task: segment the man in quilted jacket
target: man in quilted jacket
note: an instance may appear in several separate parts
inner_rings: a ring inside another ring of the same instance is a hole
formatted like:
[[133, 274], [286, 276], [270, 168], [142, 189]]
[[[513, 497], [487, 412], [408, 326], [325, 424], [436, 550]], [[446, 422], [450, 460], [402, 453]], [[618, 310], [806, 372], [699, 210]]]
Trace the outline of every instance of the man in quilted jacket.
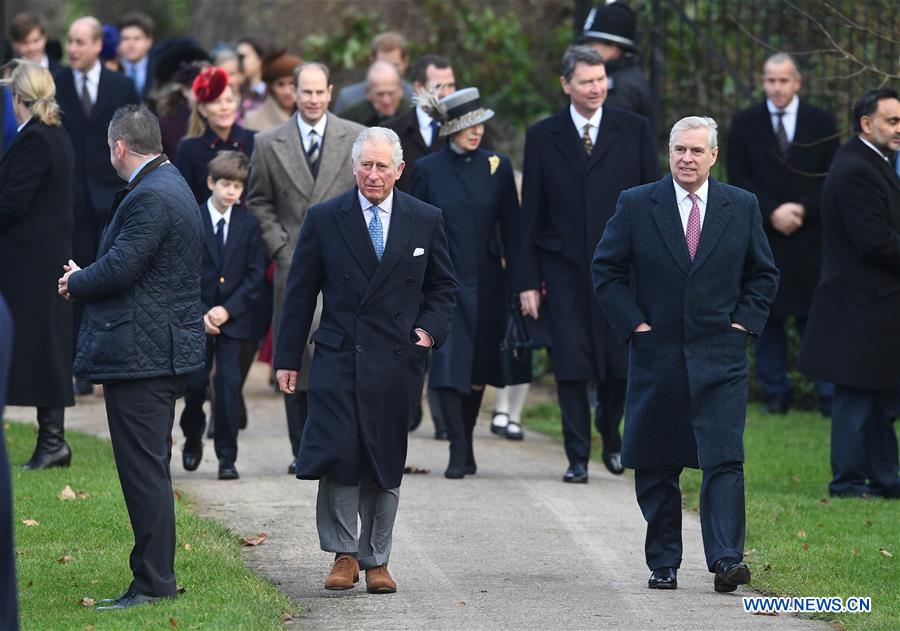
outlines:
[[95, 262], [83, 269], [70, 259], [59, 282], [59, 293], [65, 298], [86, 303], [76, 348], [75, 373], [82, 379], [103, 384], [110, 434], [119, 476], [136, 541], [129, 560], [134, 580], [118, 598], [102, 601], [100, 609], [122, 609], [176, 595], [174, 559], [176, 541], [174, 506], [170, 471], [171, 437], [176, 399], [182, 395], [188, 374], [203, 367], [205, 342], [200, 295], [201, 223], [194, 196], [179, 173], [162, 152], [160, 130], [156, 117], [144, 106], [127, 105], [114, 112], [108, 131], [109, 158], [119, 177], [129, 183], [114, 199], [110, 222], [103, 234]]

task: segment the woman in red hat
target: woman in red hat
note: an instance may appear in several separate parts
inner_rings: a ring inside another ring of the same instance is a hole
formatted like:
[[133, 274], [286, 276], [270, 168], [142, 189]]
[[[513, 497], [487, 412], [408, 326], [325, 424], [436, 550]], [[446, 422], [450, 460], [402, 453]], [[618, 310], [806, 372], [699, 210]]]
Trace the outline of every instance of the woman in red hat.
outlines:
[[209, 190], [207, 184], [208, 164], [219, 151], [228, 150], [240, 151], [250, 157], [253, 150], [254, 133], [244, 129], [236, 123], [238, 108], [237, 96], [230, 84], [227, 72], [220, 67], [206, 67], [201, 70], [193, 82], [193, 90], [196, 100], [192, 110], [187, 133], [179, 146], [176, 165], [194, 193], [199, 205], [205, 203], [209, 196]]

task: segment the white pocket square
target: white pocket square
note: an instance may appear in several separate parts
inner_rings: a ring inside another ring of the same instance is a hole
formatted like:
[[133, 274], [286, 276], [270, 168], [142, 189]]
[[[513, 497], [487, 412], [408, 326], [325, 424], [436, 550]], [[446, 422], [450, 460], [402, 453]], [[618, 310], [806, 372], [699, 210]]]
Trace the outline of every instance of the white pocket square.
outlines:
[[423, 255], [425, 251], [424, 250], [423, 248], [418, 247], [416, 248], [415, 248], [413, 253], [413, 257], [417, 257]]

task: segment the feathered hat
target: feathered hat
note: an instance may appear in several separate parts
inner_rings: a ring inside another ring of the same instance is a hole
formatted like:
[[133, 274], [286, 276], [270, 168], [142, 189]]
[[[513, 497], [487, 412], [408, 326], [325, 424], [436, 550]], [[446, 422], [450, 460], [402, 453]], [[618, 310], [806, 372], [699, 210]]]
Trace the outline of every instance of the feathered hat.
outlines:
[[193, 91], [199, 103], [208, 103], [216, 100], [224, 91], [228, 84], [228, 73], [222, 68], [214, 66], [209, 66], [201, 69], [194, 80], [192, 86]]
[[414, 99], [429, 116], [440, 123], [439, 133], [441, 137], [450, 135], [488, 120], [494, 116], [494, 110], [484, 108], [477, 88], [471, 87], [456, 91], [440, 99], [431, 91], [424, 91]]

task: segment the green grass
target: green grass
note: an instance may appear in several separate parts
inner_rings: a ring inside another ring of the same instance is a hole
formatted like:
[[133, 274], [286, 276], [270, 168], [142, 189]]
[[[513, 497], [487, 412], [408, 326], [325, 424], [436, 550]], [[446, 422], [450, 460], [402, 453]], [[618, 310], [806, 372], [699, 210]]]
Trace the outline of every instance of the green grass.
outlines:
[[[838, 621], [849, 630], [900, 629], [900, 502], [880, 499], [833, 499], [828, 497], [827, 486], [830, 479], [830, 422], [815, 413], [793, 412], [785, 416], [769, 416], [761, 413], [759, 405], [750, 406], [745, 434], [745, 484], [747, 504], [746, 557], [753, 573], [752, 587], [759, 592], [797, 596], [869, 596], [872, 600], [872, 613], [825, 615], [817, 617]], [[525, 410], [524, 419], [527, 427], [562, 439], [559, 410], [554, 403], [540, 403]], [[686, 470], [681, 478], [685, 508], [698, 510], [700, 471]], [[596, 436], [592, 458], [600, 459], [600, 441]], [[894, 556], [888, 557], [881, 553], [882, 548]]]
[[[78, 603], [83, 598], [101, 599], [117, 596], [131, 581], [128, 559], [133, 539], [109, 443], [78, 432], [66, 433], [74, 454], [72, 468], [32, 472], [24, 471], [18, 466], [29, 458], [35, 442], [35, 426], [17, 423], [4, 424], [12, 469], [15, 504], [15, 528], [21, 628], [26, 629], [229, 629], [283, 629], [283, 614], [295, 611], [295, 605], [267, 581], [253, 574], [242, 562], [238, 536], [212, 521], [198, 516], [184, 496], [176, 501], [178, 547], [176, 555], [176, 573], [179, 586], [185, 589], [178, 597], [124, 611], [99, 612]], [[62, 501], [57, 496], [66, 485], [89, 494], [88, 498]], [[22, 524], [28, 518], [39, 522], [35, 527]], [[71, 560], [60, 562], [67, 555]]]

